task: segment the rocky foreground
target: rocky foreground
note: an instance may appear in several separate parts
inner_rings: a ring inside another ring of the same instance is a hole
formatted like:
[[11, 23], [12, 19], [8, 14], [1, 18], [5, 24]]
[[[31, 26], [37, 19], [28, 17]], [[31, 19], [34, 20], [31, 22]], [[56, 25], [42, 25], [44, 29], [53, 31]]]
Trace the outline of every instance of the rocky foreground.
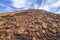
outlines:
[[0, 40], [60, 40], [60, 14], [55, 14], [42, 10], [21, 10], [23, 11], [10, 12], [7, 14], [8, 13], [4, 14], [0, 14]]

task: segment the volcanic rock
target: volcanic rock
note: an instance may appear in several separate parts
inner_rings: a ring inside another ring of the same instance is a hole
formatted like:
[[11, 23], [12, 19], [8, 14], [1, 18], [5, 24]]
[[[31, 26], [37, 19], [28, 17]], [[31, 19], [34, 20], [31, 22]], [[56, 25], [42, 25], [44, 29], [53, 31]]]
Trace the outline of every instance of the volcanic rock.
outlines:
[[34, 9], [30, 10], [25, 10], [13, 12], [9, 12], [0, 14], [0, 40], [60, 40], [60, 14], [56, 14], [42, 10]]

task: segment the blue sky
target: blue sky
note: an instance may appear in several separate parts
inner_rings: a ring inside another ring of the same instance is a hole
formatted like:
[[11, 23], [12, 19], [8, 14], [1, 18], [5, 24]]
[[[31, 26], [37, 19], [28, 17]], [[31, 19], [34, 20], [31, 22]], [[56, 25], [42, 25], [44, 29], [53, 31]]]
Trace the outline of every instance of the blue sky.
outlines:
[[55, 13], [60, 14], [60, 0], [0, 0], [0, 13], [6, 12], [17, 11], [15, 10], [20, 10], [33, 9], [41, 9], [51, 12]]

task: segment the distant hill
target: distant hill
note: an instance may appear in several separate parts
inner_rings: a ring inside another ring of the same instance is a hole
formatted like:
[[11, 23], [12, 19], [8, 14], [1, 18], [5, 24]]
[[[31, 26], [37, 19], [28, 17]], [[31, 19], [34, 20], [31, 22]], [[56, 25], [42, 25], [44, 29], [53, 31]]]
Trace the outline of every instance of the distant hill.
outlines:
[[56, 14], [49, 12], [48, 12], [44, 10], [33, 9], [31, 10], [24, 10], [12, 12], [8, 12], [0, 14], [0, 40], [60, 40], [60, 14]]

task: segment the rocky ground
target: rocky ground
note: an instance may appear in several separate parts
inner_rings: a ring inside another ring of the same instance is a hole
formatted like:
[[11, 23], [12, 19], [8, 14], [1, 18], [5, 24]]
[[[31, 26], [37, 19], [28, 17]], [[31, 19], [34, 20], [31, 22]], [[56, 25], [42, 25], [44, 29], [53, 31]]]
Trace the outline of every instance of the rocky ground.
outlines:
[[0, 40], [60, 40], [60, 15], [59, 14], [55, 14], [42, 10], [21, 10], [23, 11], [11, 12], [10, 13], [6, 15], [2, 15], [2, 17], [0, 14]]

